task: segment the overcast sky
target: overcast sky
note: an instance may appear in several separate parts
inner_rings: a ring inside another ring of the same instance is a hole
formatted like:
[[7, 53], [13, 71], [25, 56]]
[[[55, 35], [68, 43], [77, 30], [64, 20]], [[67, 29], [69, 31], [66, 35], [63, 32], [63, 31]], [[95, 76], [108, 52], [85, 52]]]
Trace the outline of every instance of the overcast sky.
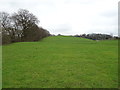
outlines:
[[39, 26], [41, 26], [46, 29], [52, 34], [56, 34], [71, 35], [87, 33], [103, 33], [117, 35], [118, 33], [118, 1], [120, 0], [0, 0], [0, 11], [5, 11], [9, 13], [12, 13], [18, 11], [18, 9], [26, 9], [28, 10], [35, 15], [36, 15], [40, 22]]

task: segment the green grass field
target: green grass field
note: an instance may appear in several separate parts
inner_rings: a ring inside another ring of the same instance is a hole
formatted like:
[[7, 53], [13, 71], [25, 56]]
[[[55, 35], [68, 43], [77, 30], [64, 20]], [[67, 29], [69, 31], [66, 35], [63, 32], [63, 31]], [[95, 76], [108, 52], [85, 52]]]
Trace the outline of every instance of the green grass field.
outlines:
[[2, 47], [3, 51], [3, 61], [2, 59], [3, 67], [3, 80], [2, 84], [3, 88], [117, 88], [118, 86], [118, 42], [117, 40], [113, 40], [95, 41], [87, 39], [75, 37], [63, 36], [54, 36], [52, 37], [48, 37], [38, 42], [23, 42], [15, 43], [8, 45], [6, 45]]

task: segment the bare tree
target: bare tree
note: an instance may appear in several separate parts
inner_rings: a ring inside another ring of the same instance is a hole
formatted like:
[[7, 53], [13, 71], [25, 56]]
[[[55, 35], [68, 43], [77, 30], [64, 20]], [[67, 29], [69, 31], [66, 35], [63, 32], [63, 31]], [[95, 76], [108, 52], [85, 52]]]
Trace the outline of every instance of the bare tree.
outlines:
[[10, 34], [11, 23], [9, 22], [11, 22], [10, 19], [10, 15], [8, 13], [4, 12], [0, 12], [0, 20], [1, 26], [0, 27], [2, 28], [2, 32], [9, 34]]
[[3, 44], [7, 43], [11, 43], [11, 24], [10, 15], [8, 13], [4, 12], [0, 12], [0, 22], [1, 26], [0, 24], [1, 32], [0, 32], [2, 36], [2, 42]]
[[18, 30], [22, 30], [23, 31], [22, 36], [22, 37], [26, 38], [28, 34], [28, 30], [32, 29], [30, 28], [32, 27], [36, 24], [38, 24], [39, 20], [35, 17], [37, 16], [35, 16], [27, 10], [23, 9], [20, 9], [18, 12], [13, 14], [12, 17], [12, 18], [14, 22], [14, 24], [17, 29]]
[[1, 24], [0, 28], [2, 28], [2, 32], [3, 36], [2, 34], [3, 39], [3, 43], [8, 43], [22, 41], [36, 41], [40, 40], [40, 39], [50, 35], [48, 31], [42, 28], [38, 27], [39, 20], [35, 17], [37, 16], [35, 16], [27, 10], [23, 9], [21, 9], [16, 13], [15, 13], [10, 16], [8, 13], [4, 12], [0, 12], [0, 24], [1, 22], [0, 26]]

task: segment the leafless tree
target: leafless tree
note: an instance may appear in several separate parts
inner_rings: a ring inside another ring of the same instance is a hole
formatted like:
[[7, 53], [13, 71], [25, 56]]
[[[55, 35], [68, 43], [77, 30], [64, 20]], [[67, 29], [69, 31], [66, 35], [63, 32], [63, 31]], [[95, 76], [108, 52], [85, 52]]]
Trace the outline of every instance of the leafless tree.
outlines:
[[3, 45], [5, 43], [11, 43], [11, 24], [10, 15], [8, 13], [4, 12], [0, 12], [0, 24], [1, 32], [0, 32], [2, 36], [2, 41]]
[[0, 20], [1, 26], [0, 27], [2, 28], [2, 32], [7, 32], [5, 33], [10, 34], [10, 29], [11, 25], [10, 16], [8, 13], [4, 12], [0, 12]]
[[8, 43], [7, 40], [11, 41], [9, 42], [25, 41], [37, 41], [44, 37], [49, 36], [49, 32], [48, 31], [44, 29], [39, 27], [38, 25], [39, 21], [36, 16], [31, 13], [27, 10], [23, 9], [21, 9], [16, 13], [12, 14], [11, 17], [8, 13], [4, 12], [1, 12], [0, 15], [0, 20], [1, 26], [0, 26], [2, 29], [2, 33], [5, 33], [2, 35], [4, 40], [3, 41], [4, 43]]
[[35, 17], [37, 16], [35, 16], [27, 10], [23, 9], [20, 9], [18, 12], [13, 14], [12, 17], [12, 18], [14, 22], [14, 24], [17, 29], [17, 30], [21, 30], [24, 32], [22, 34], [24, 38], [26, 38], [28, 34], [28, 30], [30, 30], [30, 28], [34, 26], [36, 24], [38, 24], [39, 20]]

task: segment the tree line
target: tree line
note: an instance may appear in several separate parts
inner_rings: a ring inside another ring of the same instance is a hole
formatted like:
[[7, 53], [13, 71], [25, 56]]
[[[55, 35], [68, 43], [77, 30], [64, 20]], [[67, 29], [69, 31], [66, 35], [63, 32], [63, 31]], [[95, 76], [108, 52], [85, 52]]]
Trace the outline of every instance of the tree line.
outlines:
[[43, 28], [38, 26], [39, 22], [39, 21], [36, 16], [31, 13], [27, 10], [23, 9], [19, 9], [21, 10], [18, 10], [18, 12], [16, 12], [11, 15], [9, 13], [5, 12], [0, 12], [0, 24], [1, 22], [0, 26], [1, 30], [0, 28], [0, 37], [2, 37], [2, 44], [7, 44], [15, 42], [19, 42], [32, 41], [37, 41], [45, 37], [50, 36], [49, 30], [48, 32], [47, 30]]
[[113, 39], [119, 39], [119, 37], [114, 36], [106, 34], [99, 34], [93, 33], [91, 34], [87, 34], [75, 35], [75, 37], [80, 37], [94, 40], [100, 40]]
[[[70, 35], [68, 36], [74, 37], [78, 37], [90, 39], [95, 40], [102, 40], [113, 39], [111, 40], [116, 39], [120, 39], [120, 37], [119, 36], [115, 36], [106, 34], [100, 34], [102, 33], [96, 34], [98, 33], [94, 33], [90, 34], [83, 34], [77, 35], [79, 34], [75, 35]], [[60, 34], [59, 34], [56, 36], [65, 36]], [[51, 36], [55, 36], [57, 35], [53, 35]]]

